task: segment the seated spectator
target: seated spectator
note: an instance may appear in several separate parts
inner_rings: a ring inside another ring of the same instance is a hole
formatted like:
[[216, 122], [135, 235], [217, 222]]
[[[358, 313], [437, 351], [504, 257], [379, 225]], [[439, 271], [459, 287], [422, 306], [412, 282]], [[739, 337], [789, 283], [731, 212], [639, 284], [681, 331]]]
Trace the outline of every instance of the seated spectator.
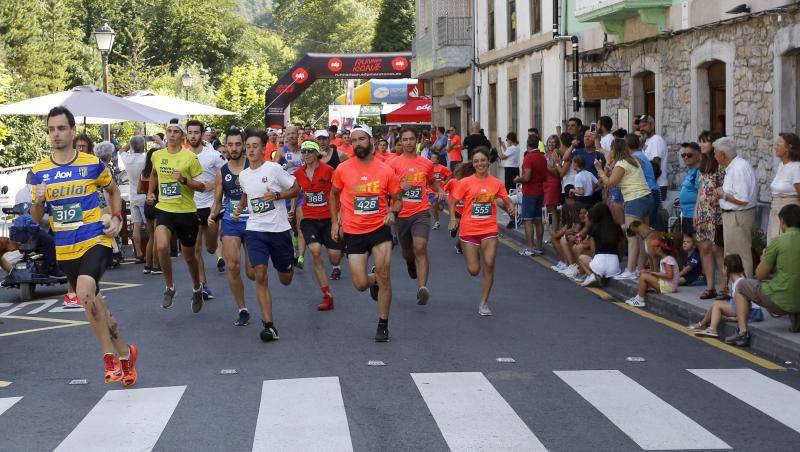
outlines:
[[[736, 321], [736, 304], [732, 301], [717, 300], [709, 308], [703, 319], [699, 322], [691, 325], [687, 328], [696, 336], [717, 338], [719, 325], [723, 319]], [[723, 265], [732, 293], [736, 293], [736, 288], [739, 282], [744, 280], [743, 272], [744, 272], [742, 261], [738, 255], [729, 255], [724, 258]], [[750, 304], [749, 308], [748, 317], [748, 322], [763, 321], [763, 313], [760, 307]]]
[[573, 208], [567, 211], [577, 212], [575, 225], [566, 226], [558, 231], [555, 231], [552, 240], [552, 245], [561, 262], [567, 263], [562, 270], [556, 270], [560, 273], [570, 278], [576, 278], [579, 273], [579, 268], [577, 262], [579, 256], [585, 251], [584, 244], [590, 224], [588, 216], [588, 210], [583, 206], [578, 206], [576, 203]]
[[619, 243], [623, 240], [623, 233], [614, 220], [609, 206], [603, 203], [598, 203], [590, 211], [591, 224], [587, 236], [587, 243], [590, 249], [589, 253], [579, 256], [578, 261], [580, 268], [588, 276], [580, 285], [587, 287], [597, 285], [602, 279], [612, 277], [620, 273]]
[[649, 243], [650, 248], [659, 259], [659, 272], [654, 272], [641, 270], [638, 295], [626, 300], [626, 304], [636, 307], [645, 307], [645, 295], [648, 289], [653, 289], [657, 293], [667, 294], [677, 292], [678, 282], [679, 267], [674, 255], [675, 252], [673, 247], [669, 245], [670, 239], [667, 235], [661, 235], [660, 237], [652, 240]]
[[690, 286], [697, 282], [700, 282], [701, 270], [701, 257], [692, 233], [684, 231], [683, 234], [682, 248], [686, 255], [686, 264], [679, 274], [679, 285], [686, 286]]
[[573, 167], [576, 173], [574, 180], [574, 186], [573, 190], [576, 198], [576, 204], [586, 208], [588, 210], [595, 204], [596, 199], [593, 195], [598, 187], [598, 179], [586, 169], [586, 158], [581, 155], [573, 157], [572, 162]]
[[[747, 311], [750, 300], [774, 315], [789, 315], [791, 322], [791, 331], [796, 332], [800, 331], [800, 294], [800, 260], [797, 255], [800, 248], [800, 206], [789, 205], [783, 207], [779, 213], [781, 224], [781, 234], [777, 236], [769, 243], [755, 272], [755, 279], [745, 279], [739, 283], [735, 294], [738, 328], [736, 334], [725, 339], [726, 343], [739, 346], [749, 346], [751, 337], [747, 325]], [[771, 273], [773, 279], [767, 280]]]

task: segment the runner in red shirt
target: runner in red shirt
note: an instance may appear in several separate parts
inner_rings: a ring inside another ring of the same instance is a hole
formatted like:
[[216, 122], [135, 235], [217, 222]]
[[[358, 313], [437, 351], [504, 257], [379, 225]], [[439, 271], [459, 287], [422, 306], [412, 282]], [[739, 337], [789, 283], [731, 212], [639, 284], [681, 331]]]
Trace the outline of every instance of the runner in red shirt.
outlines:
[[351, 159], [354, 157], [354, 149], [352, 141], [350, 134], [343, 135], [341, 145], [337, 145], [339, 150], [347, 154], [348, 158]]
[[334, 308], [333, 298], [330, 293], [327, 276], [324, 267], [322, 252], [322, 247], [327, 248], [329, 259], [334, 268], [332, 275], [341, 274], [339, 266], [341, 259], [341, 243], [332, 240], [331, 229], [331, 215], [329, 203], [334, 168], [320, 161], [321, 156], [326, 153], [315, 140], [302, 142], [300, 151], [305, 165], [301, 166], [294, 174], [305, 198], [298, 212], [300, 220], [300, 229], [312, 255], [314, 271], [321, 290], [323, 294], [323, 300], [316, 308], [321, 311], [326, 311]]
[[[453, 172], [439, 162], [439, 153], [431, 153], [430, 160], [434, 167], [434, 178], [442, 188]], [[434, 221], [432, 229], [437, 231], [440, 227], [439, 215], [440, 209], [440, 201], [437, 193], [436, 193], [430, 188], [428, 192], [428, 197], [431, 208], [431, 213], [433, 217]]]
[[428, 186], [442, 199], [444, 195], [434, 175], [434, 167], [430, 160], [416, 154], [417, 132], [409, 128], [403, 128], [400, 133], [398, 148], [403, 149], [403, 154], [391, 160], [388, 164], [395, 172], [403, 189], [403, 204], [395, 227], [410, 278], [418, 280], [417, 305], [426, 305], [430, 295], [427, 285], [429, 266], [427, 247], [431, 226], [430, 204], [427, 195]]
[[[449, 229], [452, 231], [459, 228], [460, 239], [463, 244], [463, 252], [467, 269], [472, 276], [477, 276], [481, 269], [481, 259], [483, 263], [483, 274], [481, 286], [481, 299], [478, 312], [482, 316], [492, 316], [488, 303], [488, 299], [493, 284], [498, 232], [496, 201], [502, 200], [506, 211], [510, 214], [515, 210], [502, 181], [489, 174], [489, 150], [484, 147], [478, 147], [473, 151], [471, 166], [467, 172], [472, 174], [458, 181], [449, 201], [450, 219]], [[455, 215], [455, 203], [461, 199], [464, 203], [463, 214], [459, 222]]]
[[[348, 256], [353, 283], [358, 292], [370, 288], [370, 296], [379, 303], [379, 321], [375, 339], [377, 343], [389, 341], [388, 322], [392, 293], [390, 274], [392, 239], [390, 226], [394, 224], [403, 205], [401, 197], [402, 190], [398, 179], [391, 168], [375, 159], [371, 143], [372, 131], [366, 126], [357, 126], [351, 133], [355, 157], [342, 162], [334, 173], [330, 204], [332, 227], [332, 240], [337, 241], [343, 237], [344, 249]], [[373, 255], [375, 265], [372, 272], [367, 273], [368, 252]], [[388, 200], [391, 196], [393, 203], [390, 211]]]

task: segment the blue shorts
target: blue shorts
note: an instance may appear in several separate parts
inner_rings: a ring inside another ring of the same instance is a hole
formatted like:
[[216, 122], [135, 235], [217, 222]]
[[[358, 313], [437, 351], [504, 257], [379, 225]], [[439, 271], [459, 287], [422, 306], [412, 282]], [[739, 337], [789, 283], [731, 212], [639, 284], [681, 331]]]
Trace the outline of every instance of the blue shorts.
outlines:
[[223, 218], [221, 225], [221, 237], [229, 236], [238, 237], [244, 241], [245, 236], [246, 224], [246, 217], [241, 217], [238, 222], [231, 219], [227, 219]]
[[543, 206], [544, 195], [523, 195], [522, 202], [522, 210], [520, 218], [522, 221], [541, 219], [542, 213], [542, 204]]
[[641, 220], [648, 219], [650, 217], [653, 207], [652, 195], [648, 195], [624, 203], [624, 211], [625, 215], [637, 218]]
[[624, 202], [624, 201], [621, 189], [614, 187], [610, 189], [609, 190], [609, 196], [612, 202], [615, 203], [619, 204]]
[[245, 242], [247, 249], [251, 266], [255, 267], [259, 265], [267, 266], [271, 257], [274, 268], [279, 272], [284, 273], [292, 272], [294, 260], [294, 250], [290, 230], [279, 232], [269, 232], [253, 231], [247, 230], [245, 233]]

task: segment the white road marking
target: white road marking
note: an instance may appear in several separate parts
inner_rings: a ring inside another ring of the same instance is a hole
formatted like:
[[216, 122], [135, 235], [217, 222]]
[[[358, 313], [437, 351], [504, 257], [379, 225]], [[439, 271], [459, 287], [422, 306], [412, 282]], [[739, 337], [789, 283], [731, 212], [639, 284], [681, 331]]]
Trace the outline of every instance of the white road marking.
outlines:
[[644, 450], [707, 449], [730, 449], [730, 446], [685, 415], [636, 382], [617, 370], [587, 370], [583, 371], [559, 371], [553, 372], [597, 409]]
[[187, 386], [176, 386], [174, 387], [165, 387], [108, 391], [104, 396], [55, 450], [59, 452], [120, 451], [148, 451], [152, 450], [170, 419]]
[[338, 377], [264, 380], [253, 446], [253, 451], [304, 451], [349, 452], [353, 451], [350, 433]]
[[10, 398], [0, 398], [0, 415], [1, 415], [10, 408], [16, 403], [23, 398], [21, 397], [12, 397]]
[[770, 378], [751, 369], [688, 369], [692, 373], [701, 378], [794, 430], [800, 433], [800, 391]]
[[547, 451], [544, 446], [519, 417], [513, 409], [491, 384], [481, 372], [459, 372], [457, 373], [411, 373], [412, 377], [427, 405], [451, 451]]

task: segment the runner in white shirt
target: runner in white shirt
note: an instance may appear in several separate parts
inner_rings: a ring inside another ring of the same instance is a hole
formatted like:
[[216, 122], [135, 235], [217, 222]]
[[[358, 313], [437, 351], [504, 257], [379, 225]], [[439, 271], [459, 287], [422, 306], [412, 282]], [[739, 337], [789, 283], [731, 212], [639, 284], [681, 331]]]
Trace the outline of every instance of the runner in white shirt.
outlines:
[[190, 119], [187, 123], [187, 138], [191, 151], [197, 156], [203, 172], [195, 179], [206, 185], [206, 192], [194, 192], [194, 200], [197, 207], [197, 212], [199, 227], [195, 249], [195, 255], [198, 263], [203, 299], [209, 300], [214, 298], [212, 293], [207, 284], [204, 262], [202, 255], [203, 243], [210, 254], [215, 254], [218, 246], [219, 222], [209, 225], [208, 220], [215, 196], [215, 180], [217, 172], [226, 162], [223, 156], [210, 145], [206, 145], [202, 139], [204, 127], [200, 121]]
[[263, 160], [267, 137], [263, 131], [252, 131], [247, 134], [245, 146], [249, 167], [239, 173], [239, 182], [243, 192], [241, 200], [233, 213], [233, 220], [238, 221], [246, 206], [249, 210], [245, 234], [245, 242], [251, 264], [255, 272], [256, 293], [262, 312], [262, 321], [264, 328], [260, 335], [262, 341], [266, 342], [279, 339], [278, 333], [273, 323], [272, 308], [272, 299], [268, 286], [268, 263], [271, 258], [281, 283], [288, 286], [293, 279], [294, 255], [288, 214], [284, 200], [298, 196], [300, 189], [297, 181], [278, 164]]

